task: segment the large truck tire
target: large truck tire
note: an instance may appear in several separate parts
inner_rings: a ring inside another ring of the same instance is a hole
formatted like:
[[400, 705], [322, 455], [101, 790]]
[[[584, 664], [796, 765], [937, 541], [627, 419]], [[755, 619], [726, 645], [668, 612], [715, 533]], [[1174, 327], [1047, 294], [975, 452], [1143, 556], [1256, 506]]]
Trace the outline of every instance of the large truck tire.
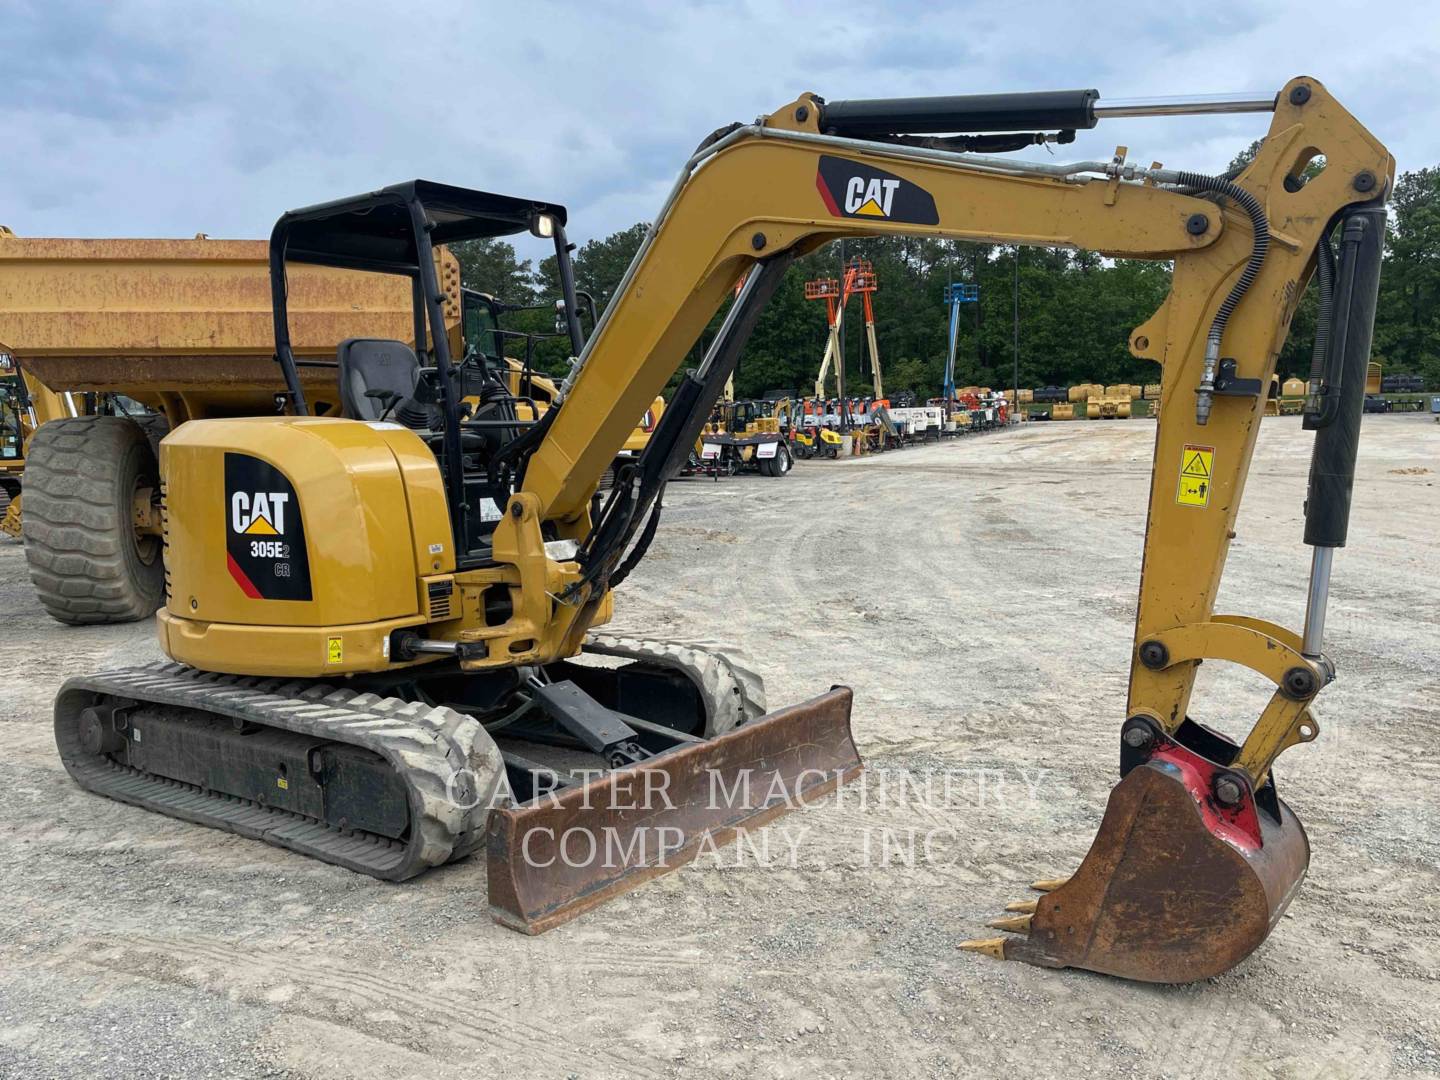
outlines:
[[50, 421], [37, 428], [28, 450], [24, 483], [23, 539], [30, 575], [42, 605], [58, 621], [74, 625], [120, 623], [148, 618], [164, 602], [165, 587], [161, 537], [137, 533], [134, 523], [134, 500], [139, 491], [159, 488], [158, 462], [148, 434], [134, 419], [110, 416], [87, 416]]
[[789, 473], [794, 464], [786, 443], [782, 442], [777, 445], [777, 450], [774, 457], [767, 459], [762, 459], [759, 463], [760, 472], [764, 475], [770, 477], [782, 477]]

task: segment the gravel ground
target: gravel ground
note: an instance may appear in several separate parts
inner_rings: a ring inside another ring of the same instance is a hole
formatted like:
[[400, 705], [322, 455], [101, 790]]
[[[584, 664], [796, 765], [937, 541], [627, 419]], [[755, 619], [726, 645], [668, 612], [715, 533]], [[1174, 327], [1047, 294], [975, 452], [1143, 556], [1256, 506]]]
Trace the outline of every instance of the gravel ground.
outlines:
[[[674, 484], [655, 549], [618, 596], [617, 628], [737, 641], [760, 661], [774, 706], [844, 682], [856, 688], [855, 733], [870, 767], [865, 783], [755, 834], [749, 847], [692, 865], [537, 939], [499, 929], [486, 915], [482, 867], [463, 863], [397, 887], [81, 793], [55, 756], [48, 717], [53, 693], [66, 675], [159, 657], [149, 625], [70, 629], [49, 621], [31, 595], [19, 544], [0, 539], [0, 593], [8, 660], [0, 711], [0, 1077], [700, 1077], [704, 1076], [1345, 1077], [1440, 1075], [1440, 575], [1440, 428], [1423, 417], [1367, 416], [1350, 547], [1338, 556], [1327, 642], [1341, 677], [1321, 698], [1321, 740], [1287, 753], [1278, 767], [1283, 793], [1310, 831], [1311, 875], [1268, 943], [1237, 969], [1203, 984], [1168, 989], [1002, 963], [955, 950], [1037, 877], [1068, 872], [1085, 853], [1112, 783], [1132, 630], [1153, 427], [1147, 421], [1042, 425], [854, 462], [803, 463], [784, 481], [748, 477]], [[1309, 556], [1298, 538], [1309, 442], [1294, 419], [1265, 422], [1219, 608], [1299, 625]], [[1252, 676], [1206, 669], [1191, 714], [1236, 732], [1267, 695]]]

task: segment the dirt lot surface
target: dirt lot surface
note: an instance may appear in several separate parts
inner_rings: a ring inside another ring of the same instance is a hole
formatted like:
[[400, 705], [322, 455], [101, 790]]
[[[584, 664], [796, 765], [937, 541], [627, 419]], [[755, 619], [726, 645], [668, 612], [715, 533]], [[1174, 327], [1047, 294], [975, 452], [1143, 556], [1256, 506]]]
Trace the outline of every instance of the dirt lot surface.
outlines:
[[[674, 484], [655, 550], [619, 595], [617, 627], [656, 634], [720, 638], [747, 646], [766, 675], [772, 707], [844, 682], [856, 688], [855, 733], [871, 768], [865, 784], [758, 833], [740, 856], [703, 860], [538, 939], [513, 934], [488, 919], [480, 864], [458, 864], [399, 887], [84, 794], [63, 773], [51, 740], [49, 702], [66, 675], [159, 658], [149, 625], [74, 630], [51, 622], [32, 597], [19, 544], [0, 540], [5, 673], [0, 710], [0, 1077], [657, 1077], [684, 1076], [1324, 1077], [1440, 1075], [1440, 432], [1425, 417], [1366, 417], [1351, 546], [1338, 556], [1327, 643], [1341, 677], [1320, 699], [1321, 740], [1286, 753], [1278, 769], [1284, 795], [1308, 828], [1314, 852], [1309, 878], [1268, 943], [1236, 970], [1203, 984], [1168, 989], [999, 962], [955, 950], [1037, 877], [1069, 872], [1086, 851], [1114, 777], [1131, 639], [1153, 424], [1043, 424], [850, 463], [801, 463], [787, 480], [748, 477]], [[1309, 439], [1289, 417], [1265, 422], [1219, 607], [1299, 626], [1309, 558], [1299, 538]], [[1266, 696], [1254, 679], [1206, 669], [1192, 715], [1235, 733]], [[915, 837], [913, 866], [896, 856]]]

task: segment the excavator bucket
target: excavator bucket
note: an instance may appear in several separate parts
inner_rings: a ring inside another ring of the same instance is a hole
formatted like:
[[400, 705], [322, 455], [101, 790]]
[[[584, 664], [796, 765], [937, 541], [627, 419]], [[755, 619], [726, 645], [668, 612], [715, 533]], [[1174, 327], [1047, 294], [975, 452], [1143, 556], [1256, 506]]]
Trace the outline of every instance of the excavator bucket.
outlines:
[[[1306, 874], [1310, 851], [1304, 828], [1268, 782], [1253, 793], [1228, 769], [1168, 738], [1144, 763], [1134, 764], [1112, 791], [1099, 831], [1079, 869], [1070, 878], [1035, 882], [1040, 898], [1008, 905], [1013, 914], [989, 925], [1016, 935], [963, 942], [961, 948], [1051, 968], [1074, 967], [1145, 982], [1186, 983], [1223, 973], [1254, 951], [1273, 929]], [[1215, 796], [1217, 774], [1240, 783], [1240, 798], [1227, 807]]]
[[712, 739], [696, 741], [634, 767], [608, 772], [585, 784], [542, 795], [520, 805], [491, 811], [488, 844], [488, 891], [492, 914], [499, 923], [529, 934], [539, 934], [730, 841], [741, 832], [811, 803], [858, 776], [863, 768], [850, 731], [851, 690], [838, 688], [807, 702], [766, 715]]

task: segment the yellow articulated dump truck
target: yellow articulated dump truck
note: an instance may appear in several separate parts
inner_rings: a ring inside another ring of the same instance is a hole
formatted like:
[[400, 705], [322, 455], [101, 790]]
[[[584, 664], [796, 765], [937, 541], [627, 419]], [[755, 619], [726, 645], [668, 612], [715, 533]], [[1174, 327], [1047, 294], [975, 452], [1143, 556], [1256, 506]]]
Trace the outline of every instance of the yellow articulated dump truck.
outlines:
[[[0, 229], [0, 348], [16, 371], [6, 390], [35, 429], [15, 436], [16, 457], [24, 467], [6, 471], [23, 489], [23, 537], [30, 574], [46, 611], [64, 623], [111, 623], [149, 617], [164, 601], [158, 443], [168, 431], [189, 420], [275, 414], [285, 383], [276, 362], [268, 245], [260, 240], [55, 239], [19, 237]], [[288, 270], [288, 301], [299, 380], [320, 411], [339, 413], [340, 401], [334, 342], [341, 339], [414, 339], [415, 325], [408, 283], [393, 276], [296, 264]], [[459, 328], [461, 307], [458, 263], [445, 252], [437, 260], [445, 294], [445, 324]], [[7, 519], [15, 521], [20, 488], [7, 482]]]

